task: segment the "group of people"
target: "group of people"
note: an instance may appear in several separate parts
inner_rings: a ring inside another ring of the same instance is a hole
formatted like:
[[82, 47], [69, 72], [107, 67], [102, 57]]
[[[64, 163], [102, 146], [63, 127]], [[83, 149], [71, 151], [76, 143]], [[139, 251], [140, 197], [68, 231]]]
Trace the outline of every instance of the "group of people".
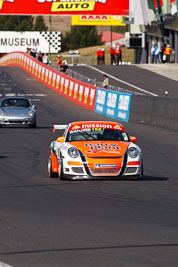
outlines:
[[161, 47], [156, 44], [152, 44], [154, 45], [151, 48], [151, 62], [152, 64], [157, 63], [170, 63], [171, 52], [171, 48], [169, 44], [165, 45], [164, 45]]
[[40, 50], [38, 53], [37, 48], [37, 46], [33, 46], [32, 48], [27, 48], [27, 53], [33, 57], [37, 59], [44, 64], [48, 65], [49, 63], [49, 59], [47, 53], [42, 54]]
[[97, 65], [105, 65], [105, 49], [103, 48], [98, 48], [97, 52], [96, 50], [97, 60]]
[[[113, 45], [110, 49], [110, 55], [111, 61], [111, 65], [122, 65], [122, 49], [120, 45]], [[103, 48], [98, 48], [96, 52], [97, 60], [97, 65], [105, 65], [105, 49]]]
[[60, 55], [58, 55], [58, 60], [57, 58], [56, 64], [58, 71], [65, 73], [67, 75], [69, 68], [66, 61], [64, 59], [63, 61]]
[[110, 53], [111, 65], [122, 65], [122, 49], [120, 45], [115, 46], [114, 44], [110, 49]]

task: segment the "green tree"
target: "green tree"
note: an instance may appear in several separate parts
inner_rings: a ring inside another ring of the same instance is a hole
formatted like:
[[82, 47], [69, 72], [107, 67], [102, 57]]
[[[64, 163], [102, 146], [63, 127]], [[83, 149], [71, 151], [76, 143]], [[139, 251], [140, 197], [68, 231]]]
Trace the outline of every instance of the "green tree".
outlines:
[[34, 22], [34, 18], [31, 16], [24, 16], [10, 15], [8, 16], [0, 16], [0, 30], [3, 31], [41, 31], [45, 31], [47, 28], [44, 23], [43, 17], [42, 16], [38, 16], [35, 21], [35, 24]]
[[44, 21], [43, 16], [37, 16], [36, 21], [35, 19], [35, 24], [33, 30], [36, 31], [47, 31], [48, 27], [45, 25]]
[[129, 31], [128, 25], [124, 25], [126, 26], [114, 26], [112, 27], [113, 31], [113, 32], [122, 33], [120, 34], [125, 34], [125, 32]]
[[63, 39], [63, 50], [78, 49], [80, 48], [93, 46], [102, 44], [101, 43], [101, 35], [98, 34], [95, 26], [72, 26], [71, 29], [71, 31], [66, 33], [65, 37]]

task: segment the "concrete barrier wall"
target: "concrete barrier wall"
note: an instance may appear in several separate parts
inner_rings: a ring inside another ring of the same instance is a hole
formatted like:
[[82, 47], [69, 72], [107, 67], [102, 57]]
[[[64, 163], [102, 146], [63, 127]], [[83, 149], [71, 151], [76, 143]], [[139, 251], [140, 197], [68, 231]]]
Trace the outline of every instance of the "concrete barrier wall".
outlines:
[[146, 124], [171, 130], [178, 131], [178, 100], [165, 97], [140, 96], [134, 96], [136, 95], [132, 96], [132, 97], [129, 122], [130, 121], [137, 122]]

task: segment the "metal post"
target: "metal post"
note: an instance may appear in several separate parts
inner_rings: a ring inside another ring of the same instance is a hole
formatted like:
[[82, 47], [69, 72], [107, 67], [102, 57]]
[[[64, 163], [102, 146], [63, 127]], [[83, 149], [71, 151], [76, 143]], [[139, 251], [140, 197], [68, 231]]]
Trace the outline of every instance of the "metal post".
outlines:
[[49, 16], [49, 54], [48, 52], [49, 61], [51, 61], [51, 26], [52, 18], [53, 17]]
[[111, 48], [112, 46], [112, 25], [111, 27]]
[[164, 26], [163, 15], [162, 8], [160, 2], [160, 0], [156, 0], [157, 2], [159, 16], [160, 20], [160, 24], [162, 37], [162, 43], [164, 39]]

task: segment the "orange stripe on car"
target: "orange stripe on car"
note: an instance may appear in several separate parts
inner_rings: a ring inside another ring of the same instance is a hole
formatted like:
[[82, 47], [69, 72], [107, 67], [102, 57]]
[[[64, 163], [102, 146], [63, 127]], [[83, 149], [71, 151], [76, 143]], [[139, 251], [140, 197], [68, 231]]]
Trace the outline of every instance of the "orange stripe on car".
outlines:
[[68, 161], [67, 164], [70, 165], [74, 165], [80, 166], [84, 165], [80, 162]]

